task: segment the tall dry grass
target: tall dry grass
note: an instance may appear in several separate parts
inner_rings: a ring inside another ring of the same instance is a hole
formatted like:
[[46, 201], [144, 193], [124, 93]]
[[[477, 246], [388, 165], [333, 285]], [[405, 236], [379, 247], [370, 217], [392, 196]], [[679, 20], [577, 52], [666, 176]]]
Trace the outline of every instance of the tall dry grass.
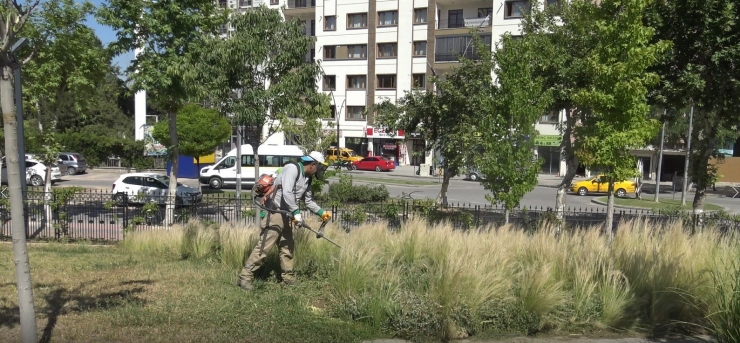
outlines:
[[[422, 220], [411, 220], [398, 231], [389, 231], [385, 225], [367, 224], [349, 233], [328, 225], [326, 234], [342, 246], [341, 250], [304, 231], [296, 232], [296, 267], [299, 275], [326, 280], [332, 289], [327, 291], [333, 316], [364, 322], [384, 329], [397, 336], [418, 339], [454, 339], [482, 333], [590, 332], [598, 330], [639, 330], [660, 333], [671, 330], [707, 327], [730, 338], [737, 337], [740, 302], [740, 268], [736, 262], [740, 248], [736, 235], [723, 235], [709, 228], [692, 235], [678, 223], [659, 227], [647, 221], [621, 223], [611, 243], [596, 230], [566, 232], [558, 237], [548, 228], [532, 233], [509, 226], [466, 231], [454, 230], [448, 225], [429, 226]], [[257, 240], [257, 230], [225, 225], [218, 227], [193, 222], [167, 231], [132, 233], [122, 245], [135, 253], [146, 252], [192, 258], [214, 258], [237, 271]]]

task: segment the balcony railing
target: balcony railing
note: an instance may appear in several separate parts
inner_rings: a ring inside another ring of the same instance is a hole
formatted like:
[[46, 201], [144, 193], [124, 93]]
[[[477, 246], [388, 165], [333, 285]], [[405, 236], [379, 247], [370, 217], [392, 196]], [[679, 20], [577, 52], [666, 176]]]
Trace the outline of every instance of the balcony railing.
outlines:
[[467, 28], [491, 27], [491, 17], [486, 17], [484, 18], [466, 18], [462, 20], [454, 20], [442, 19], [437, 22], [437, 29]]
[[479, 53], [475, 51], [467, 51], [465, 52], [459, 52], [439, 53], [435, 53], [435, 62], [458, 62], [461, 56], [472, 60], [476, 60], [480, 59]]
[[289, 0], [287, 3], [287, 9], [304, 8], [311, 8], [316, 7], [316, 0]]

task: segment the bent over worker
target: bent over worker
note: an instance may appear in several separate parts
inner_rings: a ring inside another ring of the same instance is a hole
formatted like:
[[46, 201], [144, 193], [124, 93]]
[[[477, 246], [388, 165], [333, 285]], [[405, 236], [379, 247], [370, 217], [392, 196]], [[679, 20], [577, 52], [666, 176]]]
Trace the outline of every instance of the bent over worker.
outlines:
[[274, 245], [278, 244], [282, 282], [289, 286], [296, 283], [293, 270], [294, 264], [293, 257], [295, 246], [292, 224], [301, 225], [303, 220], [300, 213], [299, 202], [302, 198], [308, 209], [326, 221], [331, 218], [331, 214], [320, 207], [313, 199], [311, 188], [311, 182], [313, 178], [322, 178], [327, 166], [321, 153], [313, 150], [309, 155], [302, 157], [299, 163], [286, 164], [274, 180], [273, 185], [276, 189], [273, 193], [267, 196], [265, 207], [271, 210], [278, 210], [286, 211], [292, 215], [270, 212], [264, 218], [259, 241], [248, 258], [236, 284], [244, 290], [252, 290], [254, 274], [263, 264], [268, 252]]

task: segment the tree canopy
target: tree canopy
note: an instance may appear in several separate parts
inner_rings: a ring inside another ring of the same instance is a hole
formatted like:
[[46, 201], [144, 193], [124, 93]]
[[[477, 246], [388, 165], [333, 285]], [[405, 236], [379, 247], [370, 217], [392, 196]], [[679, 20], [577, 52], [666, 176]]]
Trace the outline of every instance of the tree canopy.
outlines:
[[[177, 131], [180, 147], [180, 152], [185, 155], [197, 158], [213, 153], [217, 146], [227, 140], [231, 135], [232, 129], [227, 119], [216, 110], [212, 109], [206, 109], [196, 104], [186, 104], [178, 111], [177, 122]], [[166, 146], [170, 145], [169, 127], [167, 121], [159, 121], [153, 128], [152, 136], [158, 141]]]

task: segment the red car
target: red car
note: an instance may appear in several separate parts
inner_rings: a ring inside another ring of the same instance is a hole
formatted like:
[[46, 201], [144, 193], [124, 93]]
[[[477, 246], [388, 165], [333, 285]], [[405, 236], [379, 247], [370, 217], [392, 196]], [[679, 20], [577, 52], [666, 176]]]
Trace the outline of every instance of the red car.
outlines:
[[392, 161], [380, 156], [376, 156], [372, 157], [367, 157], [359, 161], [353, 161], [352, 164], [354, 170], [374, 170], [379, 172], [382, 171], [389, 171], [395, 169], [395, 162]]

